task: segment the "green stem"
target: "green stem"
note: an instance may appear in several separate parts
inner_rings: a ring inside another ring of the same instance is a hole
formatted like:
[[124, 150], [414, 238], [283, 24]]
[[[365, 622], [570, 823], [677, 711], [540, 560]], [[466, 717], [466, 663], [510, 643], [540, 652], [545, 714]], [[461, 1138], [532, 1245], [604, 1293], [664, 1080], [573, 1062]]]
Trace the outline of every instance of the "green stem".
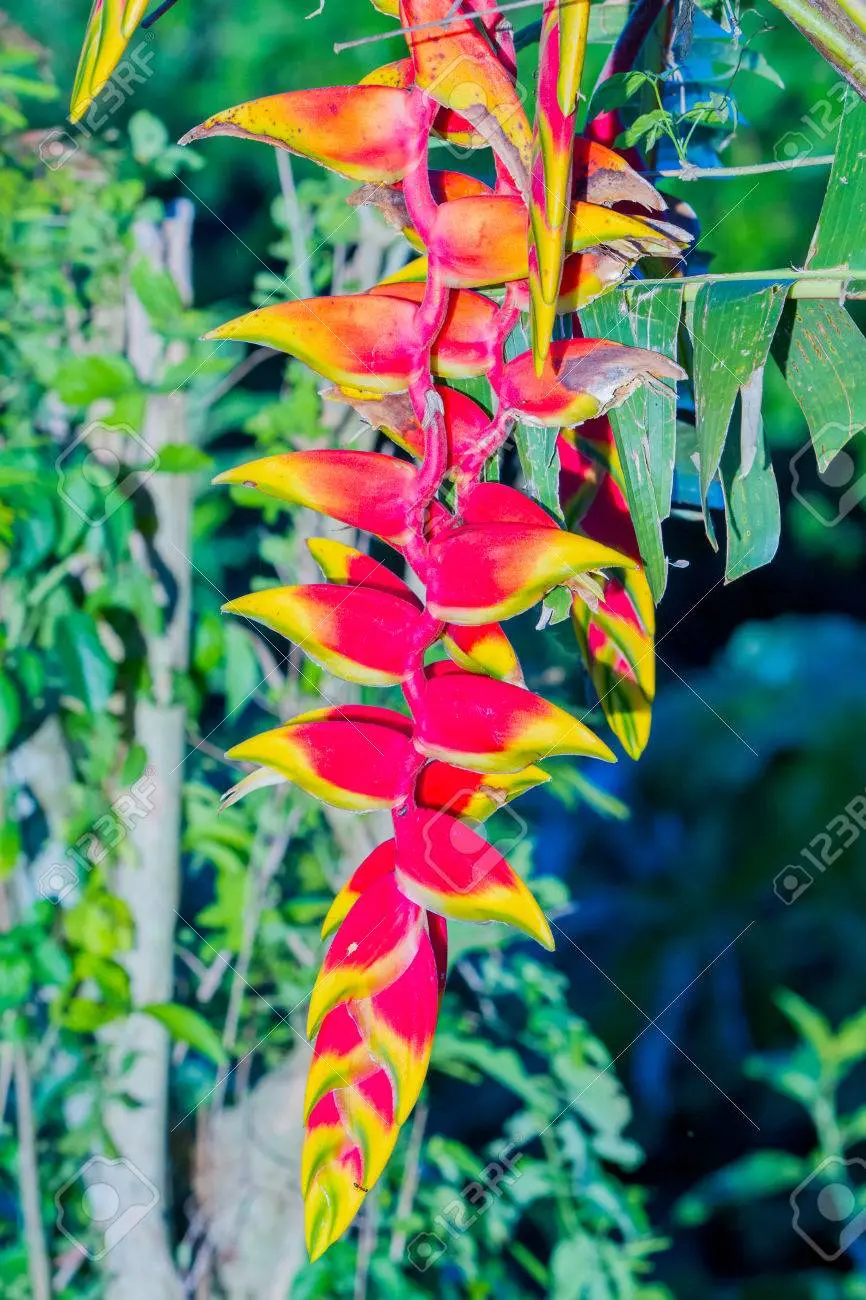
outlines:
[[572, 1200], [564, 1181], [566, 1175], [554, 1135], [549, 1130], [543, 1130], [540, 1135], [542, 1146], [556, 1183], [555, 1200], [557, 1215], [563, 1235], [568, 1238], [576, 1237], [579, 1230], [579, 1223]]
[[[862, 0], [840, 0], [838, 11], [832, 0], [772, 0], [773, 4], [786, 16], [819, 51], [862, 95], [866, 95], [866, 82], [862, 71], [866, 45], [857, 39], [855, 33], [866, 35], [866, 17]], [[845, 30], [850, 26], [854, 31]]]
[[866, 3], [862, 0], [837, 0], [838, 5], [843, 11], [860, 30], [866, 33]]
[[[638, 289], [682, 284], [686, 301], [694, 300], [702, 285], [718, 283], [787, 282], [790, 286], [789, 296], [794, 300], [813, 299], [837, 300], [841, 298], [856, 300], [866, 298], [866, 271], [828, 268], [810, 271], [766, 270], [727, 274], [711, 274], [686, 277], [680, 281], [670, 277], [630, 281], [617, 292], [631, 293]], [[849, 287], [855, 283], [861, 287], [853, 290]]]

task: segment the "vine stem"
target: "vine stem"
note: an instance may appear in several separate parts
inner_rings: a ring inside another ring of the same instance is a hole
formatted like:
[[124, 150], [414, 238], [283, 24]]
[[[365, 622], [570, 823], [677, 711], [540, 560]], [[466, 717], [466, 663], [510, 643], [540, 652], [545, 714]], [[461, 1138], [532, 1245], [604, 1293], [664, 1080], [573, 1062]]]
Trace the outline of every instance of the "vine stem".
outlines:
[[643, 174], [650, 179], [665, 178], [677, 179], [690, 182], [705, 179], [725, 179], [812, 167], [822, 167], [831, 166], [834, 160], [834, 155], [821, 155], [783, 162], [777, 161], [738, 166], [711, 168], [698, 168], [690, 165], [680, 168], [647, 171]]

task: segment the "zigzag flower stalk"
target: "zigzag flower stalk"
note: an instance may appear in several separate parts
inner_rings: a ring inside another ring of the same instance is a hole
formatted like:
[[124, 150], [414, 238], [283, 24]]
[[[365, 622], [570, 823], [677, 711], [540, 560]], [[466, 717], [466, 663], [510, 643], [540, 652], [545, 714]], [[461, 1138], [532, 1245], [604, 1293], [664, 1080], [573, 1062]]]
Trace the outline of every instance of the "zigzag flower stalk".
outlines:
[[[393, 567], [330, 537], [309, 543], [325, 581], [249, 594], [225, 606], [285, 635], [337, 677], [403, 693], [404, 708], [351, 705], [316, 709], [238, 745], [230, 755], [254, 767], [225, 797], [230, 803], [263, 786], [288, 779], [337, 809], [390, 811], [394, 834], [357, 867], [324, 921], [330, 945], [310, 999], [309, 1034], [315, 1043], [306, 1100], [303, 1180], [308, 1248], [314, 1260], [347, 1228], [386, 1163], [424, 1082], [447, 969], [447, 921], [503, 921], [550, 949], [551, 929], [533, 894], [476, 828], [502, 804], [549, 779], [541, 764], [560, 754], [614, 761], [610, 746], [579, 720], [529, 689], [501, 622], [532, 609], [556, 586], [570, 591], [576, 633], [614, 732], [632, 755], [645, 745], [652, 694], [652, 613], [605, 416], [640, 384], [668, 384], [684, 376], [678, 365], [652, 352], [583, 337], [556, 341], [506, 361], [505, 344], [523, 310], [570, 311], [620, 282], [643, 253], [677, 254], [688, 237], [673, 225], [616, 211], [621, 199], [656, 214], [665, 206], [651, 186], [606, 146], [570, 138], [585, 27], [582, 3], [577, 30], [549, 3], [546, 51], [561, 49], [542, 76], [556, 83], [556, 104], [544, 99], [557, 149], [541, 158], [558, 196], [552, 218], [542, 227], [531, 133], [517, 93], [510, 31], [497, 12], [447, 22], [452, 0], [399, 0], [410, 57], [373, 72], [359, 85], [277, 94], [216, 113], [184, 139], [238, 135], [298, 153], [362, 184], [353, 201], [376, 203], [422, 255], [392, 280], [361, 294], [276, 303], [231, 321], [207, 337], [268, 345], [303, 361], [331, 384], [326, 397], [353, 405], [404, 449], [407, 458], [343, 449], [286, 452], [227, 471], [217, 482], [248, 485], [379, 539], [394, 555]], [[562, 431], [563, 492], [571, 531], [516, 488], [479, 479], [516, 422]], [[493, 151], [492, 184], [428, 166], [430, 135]], [[483, 376], [489, 381], [492, 413], [459, 389], [460, 381]], [[397, 573], [414, 572], [421, 599]]]

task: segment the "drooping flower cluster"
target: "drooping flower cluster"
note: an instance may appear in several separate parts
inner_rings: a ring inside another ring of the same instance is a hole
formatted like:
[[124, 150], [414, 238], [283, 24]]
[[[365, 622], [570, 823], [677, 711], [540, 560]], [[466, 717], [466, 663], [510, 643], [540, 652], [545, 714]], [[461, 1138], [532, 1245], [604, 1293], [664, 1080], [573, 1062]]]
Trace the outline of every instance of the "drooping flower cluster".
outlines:
[[[315, 1259], [346, 1229], [383, 1169], [424, 1082], [446, 970], [446, 919], [509, 922], [547, 947], [554, 943], [545, 914], [513, 869], [475, 828], [505, 802], [548, 779], [539, 763], [558, 754], [614, 760], [611, 749], [579, 720], [528, 689], [501, 621], [531, 609], [557, 586], [569, 590], [577, 639], [613, 731], [634, 757], [646, 743], [653, 690], [653, 607], [623, 495], [621, 469], [605, 413], [642, 385], [682, 378], [678, 365], [657, 354], [598, 339], [552, 337], [555, 321], [621, 282], [644, 253], [676, 257], [688, 236], [658, 217], [666, 205], [651, 185], [608, 147], [573, 134], [590, 4], [545, 2], [535, 132], [517, 93], [512, 29], [486, 0], [468, 4], [477, 16], [450, 18], [451, 0], [399, 0], [409, 57], [372, 72], [361, 84], [281, 93], [217, 113], [185, 138], [237, 135], [292, 150], [360, 183], [354, 203], [375, 203], [421, 255], [395, 276], [365, 293], [277, 303], [231, 321], [208, 336], [267, 345], [300, 359], [331, 383], [328, 396], [352, 405], [412, 458], [343, 449], [274, 454], [219, 477], [312, 509], [384, 542], [415, 577], [423, 599], [388, 566], [330, 537], [309, 543], [325, 581], [246, 595], [226, 607], [288, 636], [333, 674], [369, 686], [401, 686], [409, 713], [364, 705], [319, 708], [237, 746], [231, 756], [257, 765], [227, 798], [287, 778], [339, 809], [392, 811], [393, 836], [358, 867], [330, 910], [323, 932], [332, 940], [310, 1000], [309, 1035], [316, 1043], [307, 1092], [303, 1182], [310, 1254]], [[516, 423], [560, 431], [561, 497], [569, 529], [519, 490], [480, 477]], [[491, 182], [430, 166], [429, 145], [434, 138], [493, 153]], [[525, 309], [532, 319], [532, 350], [506, 361], [505, 345]], [[461, 390], [457, 381], [486, 375], [494, 400], [491, 413]], [[92, 17], [88, 59], [98, 61], [101, 3]]]

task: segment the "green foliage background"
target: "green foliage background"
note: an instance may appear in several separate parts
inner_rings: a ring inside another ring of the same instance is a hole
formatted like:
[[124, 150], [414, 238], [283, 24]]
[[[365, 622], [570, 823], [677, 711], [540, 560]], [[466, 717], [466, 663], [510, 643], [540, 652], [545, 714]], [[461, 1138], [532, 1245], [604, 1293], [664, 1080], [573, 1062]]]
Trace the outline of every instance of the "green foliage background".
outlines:
[[[862, 507], [828, 530], [791, 496], [788, 459], [808, 438], [799, 410], [774, 366], [769, 366], [764, 417], [783, 498], [783, 542], [775, 564], [728, 588], [698, 526], [678, 517], [665, 528], [669, 554], [691, 562], [673, 573], [661, 612], [662, 687], [652, 740], [644, 761], [588, 788], [584, 771], [559, 771], [556, 805], [529, 800], [533, 847], [520, 862], [569, 937], [549, 962], [495, 930], [455, 934], [454, 972], [436, 1048], [417, 1190], [408, 1212], [399, 1206], [412, 1146], [404, 1140], [382, 1188], [367, 1281], [370, 1294], [657, 1300], [709, 1295], [731, 1300], [821, 1299], [866, 1296], [866, 1263], [857, 1244], [837, 1261], [822, 1260], [793, 1232], [788, 1194], [825, 1160], [864, 1155], [863, 836], [788, 908], [773, 894], [773, 879], [866, 789]], [[312, 800], [268, 791], [217, 817], [218, 797], [232, 779], [218, 752], [318, 696], [323, 678], [310, 662], [283, 663], [251, 632], [219, 618], [221, 599], [296, 572], [304, 534], [298, 520], [207, 489], [209, 470], [250, 456], [323, 438], [315, 381], [272, 360], [220, 397], [241, 351], [213, 352], [197, 336], [296, 273], [271, 150], [220, 140], [182, 164], [170, 141], [218, 107], [281, 89], [354, 79], [400, 50], [387, 44], [334, 55], [333, 41], [386, 28], [371, 6], [328, 3], [308, 22], [296, 1], [180, 3], [156, 28], [152, 75], [98, 136], [99, 166], [40, 170], [17, 137], [61, 122], [87, 7], [34, 0], [6, 8], [50, 54], [61, 95], [11, 93], [27, 120], [5, 122], [0, 197], [3, 394], [0, 455], [3, 653], [0, 669], [0, 741], [13, 747], [53, 716], [71, 775], [63, 837], [73, 844], [146, 769], [132, 714], [152, 683], [145, 637], [159, 634], [165, 614], [141, 558], [156, 529], [146, 485], [95, 531], [58, 499], [51, 422], [58, 407], [73, 432], [96, 401], [103, 420], [137, 430], [155, 393], [184, 393], [193, 442], [163, 451], [162, 471], [194, 475], [192, 666], [172, 687], [188, 710], [190, 755], [184, 768], [184, 880], [174, 1003], [158, 1012], [178, 1042], [171, 1078], [176, 1216], [190, 1192], [197, 1106], [208, 1106], [223, 1063], [254, 1051], [246, 1085], [284, 1063], [296, 1040], [297, 1016], [319, 954], [318, 927], [332, 889], [345, 875], [344, 849]], [[87, 874], [68, 906], [13, 893], [21, 861], [38, 855], [46, 826], [8, 779], [1, 858], [16, 923], [0, 936], [0, 1008], [5, 1061], [23, 1045], [32, 1065], [44, 1217], [53, 1258], [63, 1250], [53, 1196], [104, 1138], [101, 1030], [129, 1013], [129, 918], [112, 888], [113, 855]], [[802, 265], [821, 204], [825, 169], [670, 185], [698, 211], [714, 272]], [[741, 122], [725, 163], [764, 161], [790, 130], [829, 154], [836, 136], [818, 137], [836, 76], [767, 4], [746, 15], [778, 77], [737, 76]], [[196, 203], [194, 310], [134, 253], [133, 221], [162, 218], [178, 198]], [[359, 236], [341, 201], [348, 188], [297, 166], [318, 291], [325, 292]], [[146, 384], [98, 333], [93, 304], [120, 306], [129, 279], [160, 339], [182, 349]], [[18, 1186], [16, 1110], [8, 1083], [0, 1165], [0, 1286], [14, 1299], [30, 1295]], [[535, 1134], [514, 1184], [467, 1231], [449, 1232], [455, 1199], [504, 1142]], [[538, 637], [529, 673], [573, 706], [585, 698], [567, 628]], [[294, 1279], [292, 1297], [357, 1295], [358, 1245], [353, 1236]], [[247, 953], [246, 987], [227, 981], [203, 1004], [199, 973], [218, 953]], [[251, 879], [290, 827], [290, 849], [256, 899], [254, 941], [244, 949]], [[422, 1273], [393, 1244], [444, 1233], [448, 1250]], [[63, 1297], [102, 1295], [99, 1271], [85, 1264], [64, 1284]], [[0, 68], [45, 87], [44, 53]], [[98, 494], [73, 455], [70, 490], [84, 504]]]

